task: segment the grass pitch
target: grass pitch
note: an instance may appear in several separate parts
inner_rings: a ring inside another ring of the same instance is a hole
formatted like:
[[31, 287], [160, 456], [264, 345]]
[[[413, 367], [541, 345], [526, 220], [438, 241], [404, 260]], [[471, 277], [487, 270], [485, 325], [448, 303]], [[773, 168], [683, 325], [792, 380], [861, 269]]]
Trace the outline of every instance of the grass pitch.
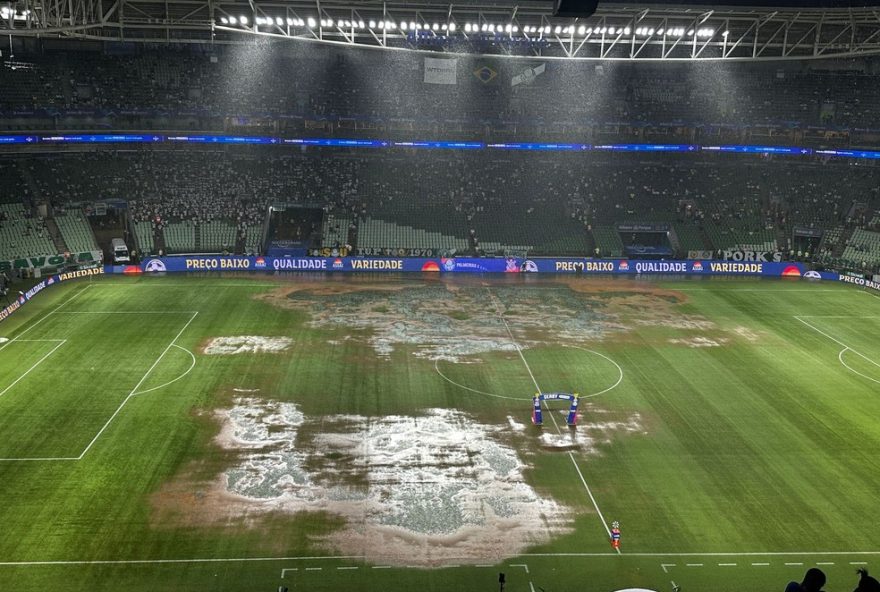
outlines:
[[[316, 277], [109, 278], [54, 287], [0, 326], [0, 334], [13, 340], [0, 346], [0, 590], [484, 589], [497, 585], [497, 572], [506, 572], [509, 591], [616, 590], [630, 587], [670, 590], [673, 581], [685, 590], [779, 589], [812, 564], [829, 573], [829, 590], [852, 589], [856, 566], [880, 570], [880, 297], [848, 287], [806, 281], [704, 280], [675, 282], [533, 278]], [[535, 382], [543, 391], [578, 391], [582, 394], [580, 426], [569, 431], [558, 408], [549, 412], [543, 429], [528, 425]], [[240, 335], [291, 341], [280, 353], [208, 354], [213, 339]], [[438, 425], [465, 427], [467, 458], [416, 448], [423, 464], [412, 463], [412, 440], [436, 441]], [[514, 461], [522, 481], [506, 481], [512, 497], [486, 498]], [[383, 489], [376, 476], [413, 464], [404, 482]], [[522, 508], [538, 508], [541, 519], [503, 534]], [[608, 543], [607, 525], [620, 521], [624, 543], [617, 555]], [[475, 512], [462, 498], [497, 504], [490, 513]], [[458, 475], [459, 487], [448, 497], [440, 478]], [[429, 409], [454, 423], [420, 424]], [[377, 490], [390, 508], [363, 509]], [[486, 516], [509, 517], [493, 532]], [[462, 474], [485, 480], [462, 489]]]

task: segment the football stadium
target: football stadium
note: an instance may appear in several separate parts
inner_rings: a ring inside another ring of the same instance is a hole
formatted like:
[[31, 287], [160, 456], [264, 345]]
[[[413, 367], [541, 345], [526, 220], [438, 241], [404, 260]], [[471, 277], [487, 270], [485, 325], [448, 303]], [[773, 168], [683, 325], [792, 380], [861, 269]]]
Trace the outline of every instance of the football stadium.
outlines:
[[281, 0], [0, 0], [0, 591], [253, 591], [762, 592], [877, 591], [880, 572], [880, 7], [873, 2], [703, 1], [465, 0], [461, 3]]

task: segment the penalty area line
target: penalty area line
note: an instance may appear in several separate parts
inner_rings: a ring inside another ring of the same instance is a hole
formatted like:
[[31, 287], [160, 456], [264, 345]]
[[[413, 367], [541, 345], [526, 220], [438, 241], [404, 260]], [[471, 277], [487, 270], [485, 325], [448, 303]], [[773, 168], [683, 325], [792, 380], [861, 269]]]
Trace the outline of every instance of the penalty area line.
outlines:
[[74, 294], [54, 309], [46, 314], [35, 322], [27, 327], [13, 338], [0, 346], [0, 351], [2, 351], [12, 343], [16, 342], [24, 335], [53, 315], [57, 313], [65, 306], [84, 293], [90, 288], [95, 285], [90, 283], [84, 288]]
[[879, 382], [876, 380], [868, 377], [852, 369], [843, 361], [842, 356], [847, 350], [852, 352], [862, 358], [866, 361], [880, 368], [880, 364], [838, 339], [808, 322], [799, 316], [794, 316], [794, 318], [804, 325], [834, 342], [844, 348], [844, 349], [839, 352], [838, 359], [846, 368], [863, 377], [868, 378], [875, 382]]
[[35, 369], [58, 349], [65, 344], [67, 340], [62, 340], [54, 346], [51, 350], [42, 357], [20, 376], [13, 382], [0, 392], [0, 398], [4, 395], [19, 382], [23, 379]]
[[198, 314], [196, 310], [192, 315], [138, 382], [103, 426], [76, 459], [81, 460], [125, 406], [128, 401], [134, 396], [138, 394], [138, 390], [151, 374], [170, 350], [175, 344], [177, 340], [196, 318]]

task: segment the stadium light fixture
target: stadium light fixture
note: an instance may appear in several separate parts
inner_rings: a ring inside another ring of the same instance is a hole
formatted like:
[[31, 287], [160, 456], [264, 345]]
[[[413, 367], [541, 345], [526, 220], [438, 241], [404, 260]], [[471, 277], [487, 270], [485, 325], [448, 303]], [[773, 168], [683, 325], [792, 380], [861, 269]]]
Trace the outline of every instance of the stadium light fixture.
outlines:
[[317, 24], [314, 18], [312, 17], [308, 17], [307, 22], [308, 27], [310, 28], [314, 28], [316, 25]]
[[365, 24], [364, 21], [360, 20], [358, 22], [358, 28], [362, 29], [365, 28]]
[[436, 31], [439, 30], [440, 26], [439, 23], [435, 23], [432, 23], [432, 30]]
[[729, 36], [729, 32], [730, 31], [726, 30], [722, 32], [722, 36], [725, 38], [727, 38]]
[[[224, 16], [223, 15], [220, 19], [220, 20], [223, 25], [227, 25], [229, 22], [228, 18]], [[2, 15], [4, 19], [5, 17], [6, 19], [6, 15]]]
[[369, 28], [372, 29], [376, 28], [376, 22], [372, 20], [370, 20], [368, 24], [369, 24]]
[[277, 26], [281, 26], [284, 24], [284, 20], [280, 17], [276, 17], [275, 21]]
[[239, 18], [239, 22], [243, 25], [247, 25], [248, 23], [248, 17], [243, 15], [242, 14]]
[[615, 29], [614, 27], [610, 27], [608, 28], [608, 32], [610, 35], [614, 35], [615, 33]]
[[558, 35], [559, 34], [560, 34], [562, 30], [561, 26], [558, 26], [558, 24], [555, 28], [554, 33]]
[[648, 36], [653, 36], [655, 34], [655, 30], [653, 29], [648, 29]]
[[514, 33], [518, 33], [519, 29], [520, 28], [516, 25], [513, 25], [512, 28], [512, 32]]
[[455, 32], [457, 27], [456, 23], [452, 22], [454, 23], [449, 23], [449, 31], [451, 32]]
[[625, 35], [629, 35], [631, 34], [631, 30], [630, 27], [625, 27], [623, 31], [623, 32]]

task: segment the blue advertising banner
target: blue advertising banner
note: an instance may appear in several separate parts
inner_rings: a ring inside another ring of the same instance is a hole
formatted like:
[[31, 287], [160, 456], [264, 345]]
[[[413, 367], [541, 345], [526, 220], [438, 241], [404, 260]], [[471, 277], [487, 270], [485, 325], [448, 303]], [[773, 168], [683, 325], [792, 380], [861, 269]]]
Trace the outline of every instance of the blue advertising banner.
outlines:
[[[863, 277], [859, 277], [842, 274], [838, 275], [836, 274], [839, 281], [875, 290], [880, 291], [880, 283], [867, 279]], [[826, 271], [821, 273], [827, 273]]]
[[4, 320], [28, 302], [43, 290], [48, 287], [69, 280], [98, 275], [102, 275], [106, 272], [104, 267], [99, 266], [94, 268], [75, 271], [52, 275], [39, 282], [26, 291], [19, 294], [14, 301], [0, 310], [0, 321]]
[[141, 271], [148, 273], [166, 272], [249, 271], [400, 272], [481, 273], [521, 273], [633, 274], [721, 275], [757, 275], [771, 277], [805, 277], [809, 279], [836, 279], [836, 275], [826, 278], [818, 272], [808, 270], [801, 263], [710, 261], [702, 260], [672, 261], [613, 259], [562, 258], [544, 259], [496, 258], [439, 258], [301, 257], [185, 256], [148, 259], [141, 264]]

